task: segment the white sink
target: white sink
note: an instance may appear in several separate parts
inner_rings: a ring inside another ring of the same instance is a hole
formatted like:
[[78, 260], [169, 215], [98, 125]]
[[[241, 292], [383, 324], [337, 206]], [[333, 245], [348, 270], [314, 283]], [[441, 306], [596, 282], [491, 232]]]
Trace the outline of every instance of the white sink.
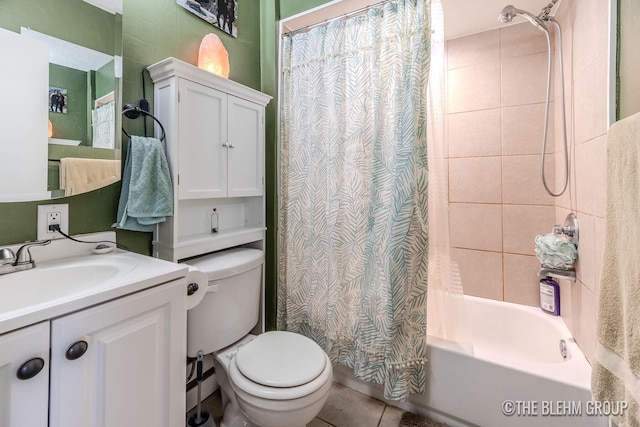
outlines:
[[78, 259], [70, 259], [37, 263], [34, 269], [6, 274], [0, 276], [0, 313], [14, 310], [27, 305], [31, 306], [54, 301], [59, 299], [95, 291], [108, 286], [116, 279], [120, 278], [133, 270], [136, 265], [130, 258], [123, 254], [112, 254], [104, 256], [99, 255], [82, 257]]
[[[61, 253], [62, 245], [70, 243], [53, 242], [51, 246], [33, 247], [31, 251], [37, 267], [29, 270], [0, 275], [0, 334], [21, 327], [100, 303], [186, 276], [187, 268], [183, 265], [165, 261], [134, 253], [122, 251], [105, 254], [86, 254], [91, 248], [83, 249], [83, 253], [65, 258], [53, 259], [51, 254], [56, 252]], [[79, 245], [82, 249], [88, 245]]]

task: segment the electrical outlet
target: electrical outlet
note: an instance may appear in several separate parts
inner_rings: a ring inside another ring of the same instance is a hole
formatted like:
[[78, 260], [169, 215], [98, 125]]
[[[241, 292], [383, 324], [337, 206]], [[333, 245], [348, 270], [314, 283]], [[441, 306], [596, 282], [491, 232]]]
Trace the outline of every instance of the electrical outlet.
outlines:
[[59, 232], [50, 230], [49, 227], [53, 225], [58, 225], [61, 231], [68, 235], [68, 224], [69, 220], [68, 209], [68, 204], [51, 204], [47, 205], [38, 205], [38, 218], [37, 239], [42, 240], [64, 238]]

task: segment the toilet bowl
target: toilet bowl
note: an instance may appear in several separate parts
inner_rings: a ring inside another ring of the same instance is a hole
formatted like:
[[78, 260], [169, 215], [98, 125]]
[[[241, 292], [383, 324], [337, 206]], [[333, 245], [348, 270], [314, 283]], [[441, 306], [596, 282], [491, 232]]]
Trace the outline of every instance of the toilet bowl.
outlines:
[[214, 365], [217, 381], [221, 388], [223, 403], [222, 427], [303, 427], [319, 413], [327, 398], [332, 381], [332, 365], [326, 353], [311, 339], [291, 332], [273, 331], [257, 335], [248, 334], [259, 321], [262, 278], [262, 250], [240, 248], [221, 252], [188, 261], [206, 274], [209, 280], [207, 294], [200, 303], [188, 311], [188, 355], [193, 356], [199, 351], [214, 354]]

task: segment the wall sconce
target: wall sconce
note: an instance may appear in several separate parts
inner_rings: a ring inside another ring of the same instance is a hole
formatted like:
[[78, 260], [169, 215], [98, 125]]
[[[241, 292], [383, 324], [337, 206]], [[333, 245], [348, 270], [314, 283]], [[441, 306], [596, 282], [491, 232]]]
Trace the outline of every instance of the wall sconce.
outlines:
[[53, 128], [52, 123], [49, 119], [48, 122], [48, 137], [51, 138], [53, 134]]
[[230, 71], [228, 53], [219, 37], [212, 33], [208, 33], [202, 40], [199, 50], [198, 63], [198, 67], [225, 78], [228, 78], [229, 72]]

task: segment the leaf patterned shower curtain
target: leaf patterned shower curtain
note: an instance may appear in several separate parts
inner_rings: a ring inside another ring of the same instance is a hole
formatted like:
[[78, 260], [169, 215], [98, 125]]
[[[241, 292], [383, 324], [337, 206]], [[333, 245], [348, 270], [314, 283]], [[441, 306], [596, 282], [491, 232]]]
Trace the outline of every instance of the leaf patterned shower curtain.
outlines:
[[395, 0], [369, 9], [366, 14], [335, 21], [307, 32], [285, 36], [283, 40], [283, 71], [281, 101], [281, 138], [280, 155], [278, 328], [303, 334], [317, 341], [329, 355], [333, 363], [351, 367], [357, 378], [383, 384], [385, 399], [404, 400], [410, 394], [423, 392], [425, 383], [428, 240], [427, 196], [428, 192], [426, 94], [430, 63], [430, 0]]

